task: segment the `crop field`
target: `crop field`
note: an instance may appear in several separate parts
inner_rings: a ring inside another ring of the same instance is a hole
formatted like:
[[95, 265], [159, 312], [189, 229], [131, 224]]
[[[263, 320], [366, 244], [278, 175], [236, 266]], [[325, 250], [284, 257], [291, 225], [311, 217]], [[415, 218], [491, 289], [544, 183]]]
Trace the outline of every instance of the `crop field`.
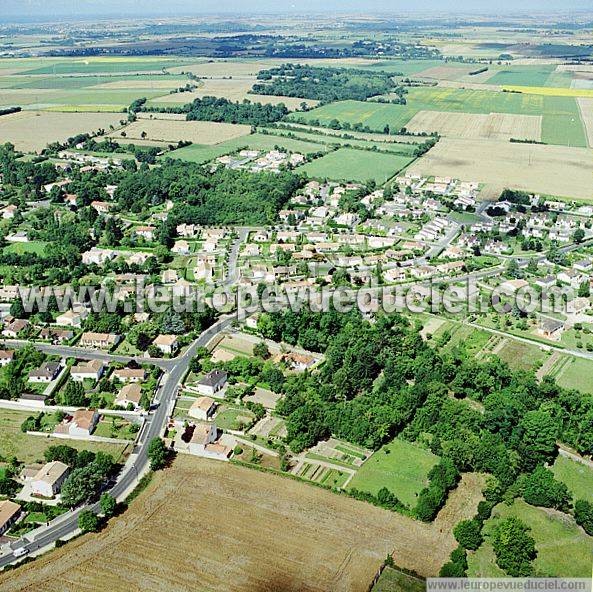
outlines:
[[[275, 129], [270, 132], [279, 135], [284, 135], [290, 133], [292, 137], [305, 141], [324, 143], [325, 144], [349, 147], [356, 147], [368, 149], [374, 149], [385, 152], [391, 152], [407, 156], [413, 156], [416, 149], [417, 145], [409, 143], [401, 143], [385, 141], [373, 141], [360, 139], [342, 138], [337, 136], [327, 135], [321, 133], [301, 131], [292, 129], [286, 131], [279, 129]], [[389, 138], [389, 136], [383, 136], [383, 138]]]
[[420, 111], [407, 123], [406, 128], [413, 132], [430, 132], [435, 131], [443, 136], [469, 139], [486, 138], [505, 140], [512, 138], [534, 140], [539, 141], [541, 137], [541, 128], [542, 120], [541, 116], [499, 113], [483, 114], [445, 112], [434, 111]]
[[185, 62], [176, 58], [172, 59], [143, 57], [133, 58], [94, 58], [90, 58], [53, 61], [48, 64], [46, 60], [36, 67], [22, 71], [22, 74], [31, 75], [48, 75], [118, 73], [151, 72], [161, 72], [166, 69], [181, 65]]
[[42, 461], [44, 451], [50, 446], [60, 444], [67, 444], [79, 450], [86, 449], [96, 452], [101, 451], [111, 454], [116, 460], [120, 460], [123, 454], [127, 451], [128, 443], [119, 444], [96, 442], [86, 442], [82, 440], [69, 440], [29, 435], [22, 432], [20, 426], [25, 419], [35, 413], [0, 409], [0, 456], [7, 458], [15, 456], [22, 462], [31, 463]]
[[302, 172], [314, 178], [327, 178], [335, 180], [357, 181], [362, 182], [372, 179], [381, 184], [387, 181], [413, 161], [413, 157], [347, 148], [340, 149], [299, 167], [297, 171]]
[[546, 96], [567, 97], [593, 97], [593, 89], [547, 87], [533, 86], [506, 85], [503, 89], [515, 93], [520, 93]]
[[405, 76], [418, 75], [423, 72], [429, 69], [444, 66], [444, 62], [440, 60], [404, 60], [392, 59], [394, 60], [380, 61], [376, 61], [364, 67], [372, 70], [383, 71], [389, 73], [401, 73]]
[[500, 142], [492, 140], [462, 140], [450, 138], [444, 138], [432, 149], [409, 168], [410, 172], [424, 175], [451, 176], [463, 179], [469, 179], [488, 184], [500, 184], [502, 180], [506, 187], [563, 197], [593, 201], [593, 187], [591, 183], [591, 176], [593, 172], [593, 160], [591, 150], [583, 148], [573, 148]]
[[3, 142], [10, 142], [14, 144], [17, 150], [26, 151], [40, 151], [49, 143], [56, 141], [63, 141], [76, 134], [86, 132], [94, 132], [100, 129], [107, 129], [111, 124], [119, 128], [119, 122], [123, 118], [122, 114], [108, 113], [70, 113], [24, 111], [0, 117], [0, 137]]
[[487, 80], [488, 84], [507, 85], [538, 86], [545, 86], [552, 73], [556, 71], [556, 66], [552, 65], [543, 65], [541, 66], [512, 66], [499, 69], [492, 77]]
[[272, 135], [256, 134], [258, 133], [238, 138], [215, 145], [202, 145], [196, 144], [168, 153], [168, 157], [199, 163], [208, 162], [220, 156], [231, 153], [243, 148], [248, 148], [256, 150], [271, 150], [279, 147], [290, 152], [306, 154], [320, 152], [326, 152], [330, 149], [322, 144], [317, 144], [300, 140]]
[[386, 555], [393, 552], [397, 564], [424, 575], [435, 574], [455, 545], [453, 537], [433, 527], [361, 502], [292, 480], [229, 464], [181, 455], [171, 468], [156, 474], [152, 482], [123, 515], [113, 520], [98, 534], [86, 535], [28, 565], [0, 576], [2, 592], [13, 592], [34, 589], [43, 592], [92, 591], [102, 589], [107, 581], [112, 592], [204, 589], [243, 592], [280, 590], [365, 592]]
[[477, 70], [479, 66], [472, 64], [449, 63], [445, 65], [435, 66], [416, 73], [416, 76], [423, 78], [433, 78], [439, 80], [449, 80], [456, 81], [461, 79], [472, 71]]
[[593, 469], [592, 467], [561, 455], [559, 455], [553, 465], [552, 470], [556, 478], [565, 484], [573, 495], [573, 502], [580, 499], [584, 499], [593, 503]]
[[250, 94], [249, 92], [257, 80], [253, 78], [215, 78], [199, 80], [200, 87], [190, 92], [175, 93], [159, 97], [151, 100], [150, 105], [183, 105], [191, 102], [198, 98], [209, 96], [222, 97], [231, 101], [240, 102], [247, 100], [253, 103], [272, 104], [284, 103], [287, 108], [293, 110], [299, 108], [303, 102], [312, 107], [317, 105], [318, 101], [308, 99]]
[[407, 97], [407, 105], [397, 105], [371, 102], [344, 101], [323, 106], [305, 113], [299, 113], [291, 116], [293, 120], [297, 118], [308, 123], [319, 123], [328, 127], [334, 120], [352, 125], [360, 123], [375, 131], [382, 132], [387, 124], [392, 130], [397, 130], [407, 126], [408, 122], [420, 111], [434, 111], [489, 114], [493, 113], [542, 116], [542, 141], [548, 143], [583, 147], [588, 145], [575, 96], [547, 96], [530, 93], [512, 92], [497, 92], [489, 90], [465, 89], [440, 86], [428, 88], [422, 87], [410, 88]]
[[[510, 516], [516, 516], [531, 528], [530, 535], [536, 540], [537, 557], [533, 562], [535, 570], [548, 576], [579, 577], [591, 577], [591, 554], [593, 550], [593, 538], [586, 535], [575, 523], [573, 518], [557, 511], [530, 506], [522, 500], [515, 500], [511, 507], [501, 503], [493, 509], [493, 517], [486, 522], [484, 528], [487, 536], [499, 517], [505, 519]], [[485, 543], [474, 553], [468, 555], [468, 577], [498, 577], [505, 574], [494, 562], [494, 553], [487, 537]]]
[[430, 452], [414, 444], [399, 439], [395, 439], [374, 453], [362, 466], [349, 484], [349, 488], [354, 488], [375, 494], [383, 487], [387, 487], [397, 498], [410, 507], [414, 507], [416, 503], [416, 495], [428, 484], [427, 477], [430, 470], [438, 461], [438, 457]]
[[582, 121], [585, 127], [589, 147], [593, 147], [593, 98], [578, 98], [577, 101], [579, 108]]
[[163, 120], [155, 119], [150, 120], [144, 119], [132, 123], [119, 132], [107, 135], [110, 137], [121, 140], [123, 132], [126, 140], [141, 139], [169, 142], [189, 141], [204, 145], [212, 145], [239, 138], [248, 135], [251, 130], [250, 126], [245, 125], [196, 121]]
[[299, 113], [294, 116], [289, 116], [289, 119], [297, 117], [309, 123], [318, 121], [322, 125], [329, 125], [334, 119], [342, 123], [346, 122], [352, 124], [360, 123], [375, 131], [382, 131], [387, 124], [394, 130], [398, 130], [405, 126], [418, 110], [407, 106], [371, 102], [352, 101], [348, 100], [326, 105], [305, 113]]

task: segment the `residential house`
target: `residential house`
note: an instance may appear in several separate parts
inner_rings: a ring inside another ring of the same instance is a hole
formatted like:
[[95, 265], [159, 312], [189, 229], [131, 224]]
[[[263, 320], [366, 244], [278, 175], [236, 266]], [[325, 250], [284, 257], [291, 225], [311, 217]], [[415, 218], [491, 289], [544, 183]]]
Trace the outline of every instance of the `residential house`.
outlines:
[[69, 310], [61, 314], [56, 317], [56, 324], [62, 326], [67, 326], [79, 328], [82, 324], [82, 322], [86, 316], [86, 309], [82, 309], [77, 311]]
[[77, 382], [81, 382], [85, 380], [89, 380], [98, 381], [103, 375], [105, 366], [103, 362], [99, 360], [91, 360], [71, 367], [70, 372], [73, 381]]
[[85, 332], [80, 339], [79, 346], [96, 349], [110, 349], [119, 343], [120, 337], [119, 335], [105, 333]]
[[179, 346], [178, 337], [175, 335], [159, 335], [154, 339], [153, 343], [163, 354], [168, 355], [172, 355], [178, 350]]
[[59, 492], [63, 484], [69, 473], [69, 466], [59, 461], [53, 461], [44, 465], [32, 478], [30, 483], [31, 495], [50, 499], [56, 496]]
[[49, 383], [56, 379], [61, 369], [61, 366], [59, 362], [45, 362], [40, 367], [29, 372], [28, 379], [30, 382], [37, 383]]
[[539, 331], [542, 336], [548, 339], [554, 340], [556, 341], [560, 340], [562, 333], [564, 329], [564, 323], [558, 320], [549, 318], [541, 318], [539, 322]]
[[171, 249], [172, 252], [181, 255], [190, 255], [191, 249], [189, 243], [185, 240], [180, 240], [175, 242], [174, 246]]
[[0, 350], [0, 367], [3, 367], [8, 365], [14, 358], [14, 351], [10, 350]]
[[122, 368], [120, 369], [116, 369], [113, 373], [111, 377], [125, 383], [136, 383], [144, 381], [146, 374], [144, 368]]
[[96, 210], [99, 214], [107, 214], [109, 211], [113, 206], [113, 204], [107, 202], [99, 201], [92, 201], [91, 203], [91, 207]]
[[208, 421], [213, 415], [216, 408], [216, 403], [212, 398], [204, 396], [197, 398], [191, 406], [188, 412], [188, 415], [193, 418], [204, 421]]
[[202, 456], [206, 450], [206, 446], [215, 442], [217, 438], [217, 429], [215, 424], [209, 423], [207, 424], [199, 424], [194, 426], [192, 435], [189, 444], [189, 450], [192, 454], [196, 454]]
[[115, 399], [115, 404], [126, 408], [131, 405], [136, 409], [140, 408], [140, 403], [142, 396], [142, 390], [140, 384], [136, 383], [128, 383], [121, 388]]
[[62, 344], [68, 342], [73, 339], [75, 333], [71, 330], [62, 329], [54, 327], [46, 327], [41, 329], [39, 336], [42, 339], [51, 341], [52, 344]]
[[202, 394], [208, 396], [213, 396], [222, 390], [226, 384], [228, 375], [225, 371], [215, 369], [207, 374], [198, 381], [198, 391]]
[[90, 436], [94, 430], [99, 420], [99, 415], [96, 410], [78, 409], [80, 410], [75, 411], [69, 421], [65, 423], [66, 433], [72, 436]]
[[100, 266], [109, 261], [113, 260], [117, 255], [115, 251], [109, 249], [105, 249], [94, 247], [93, 246], [90, 250], [82, 254], [82, 263], [86, 265], [95, 264]]
[[21, 514], [21, 506], [9, 500], [0, 502], [0, 536], [4, 535], [18, 519]]
[[149, 242], [152, 242], [154, 239], [155, 227], [149, 226], [139, 226], [134, 229], [134, 234], [140, 237]]

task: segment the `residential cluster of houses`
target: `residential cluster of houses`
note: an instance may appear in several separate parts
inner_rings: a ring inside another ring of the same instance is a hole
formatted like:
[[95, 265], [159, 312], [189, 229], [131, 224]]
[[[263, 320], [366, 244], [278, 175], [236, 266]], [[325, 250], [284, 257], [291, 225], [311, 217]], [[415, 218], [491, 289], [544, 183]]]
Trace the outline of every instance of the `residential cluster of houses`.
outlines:
[[289, 168], [293, 168], [303, 164], [306, 160], [304, 155], [297, 153], [290, 153], [282, 151], [274, 150], [267, 152], [246, 149], [241, 151], [236, 155], [228, 155], [219, 157], [216, 162], [232, 169], [244, 169], [253, 172], [279, 172], [282, 167]]

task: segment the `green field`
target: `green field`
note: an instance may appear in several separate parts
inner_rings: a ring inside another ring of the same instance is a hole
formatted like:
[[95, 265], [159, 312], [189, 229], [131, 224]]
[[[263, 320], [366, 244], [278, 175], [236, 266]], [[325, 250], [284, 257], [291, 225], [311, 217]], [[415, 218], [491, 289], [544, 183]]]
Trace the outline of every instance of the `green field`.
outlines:
[[290, 133], [292, 137], [307, 142], [318, 142], [329, 145], [333, 145], [349, 147], [356, 147], [366, 149], [375, 149], [379, 151], [393, 153], [408, 156], [412, 156], [418, 146], [414, 144], [392, 142], [370, 141], [362, 139], [349, 139], [320, 134], [320, 133], [290, 130], [290, 132], [281, 130], [275, 130], [277, 135], [284, 135]]
[[322, 125], [329, 125], [334, 119], [342, 123], [347, 122], [353, 124], [360, 123], [374, 131], [383, 131], [387, 124], [393, 130], [398, 130], [405, 126], [419, 109], [408, 106], [356, 101], [350, 100], [329, 104], [312, 110], [308, 112], [289, 115], [288, 120], [303, 120], [307, 123], [318, 121]]
[[31, 253], [36, 254], [42, 256], [45, 254], [47, 243], [40, 241], [32, 241], [24, 243], [12, 243], [6, 246], [3, 250], [5, 253], [22, 254]]
[[593, 503], [593, 468], [581, 463], [563, 456], [559, 455], [553, 465], [552, 470], [556, 478], [565, 484], [573, 495], [573, 501], [580, 499], [588, 500]]
[[593, 538], [586, 535], [568, 515], [530, 506], [522, 500], [515, 500], [511, 507], [501, 503], [493, 509], [493, 517], [484, 524], [484, 531], [487, 540], [476, 552], [468, 554], [468, 577], [499, 577], [504, 575], [494, 562], [495, 557], [491, 546], [487, 539], [488, 534], [496, 522], [497, 517], [506, 518], [510, 516], [516, 516], [532, 529], [530, 534], [535, 540], [538, 554], [533, 564], [536, 571], [547, 576], [591, 577], [591, 555], [593, 551]]
[[383, 487], [387, 487], [401, 501], [411, 507], [415, 507], [417, 494], [427, 485], [427, 476], [431, 469], [438, 461], [438, 457], [427, 450], [416, 445], [399, 439], [395, 439], [373, 454], [361, 467], [351, 481], [348, 487], [376, 494]]
[[322, 144], [317, 144], [296, 139], [256, 133], [251, 135], [235, 139], [215, 145], [203, 145], [195, 144], [170, 153], [166, 156], [190, 162], [203, 163], [210, 161], [220, 156], [232, 153], [244, 148], [269, 151], [278, 146], [290, 152], [306, 154], [329, 151], [329, 147]]
[[386, 567], [381, 574], [377, 582], [373, 587], [371, 592], [423, 592], [427, 589], [425, 581], [406, 574], [390, 567]]
[[540, 65], [536, 66], [511, 66], [500, 70], [485, 82], [489, 84], [502, 85], [545, 86], [551, 74], [556, 69], [556, 65]]
[[392, 59], [394, 60], [379, 61], [369, 65], [356, 67], [360, 68], [387, 72], [390, 73], [401, 73], [406, 76], [410, 76], [431, 68], [445, 65], [445, 62], [440, 60], [402, 60]]
[[566, 359], [564, 363], [557, 367], [558, 371], [552, 373], [558, 385], [564, 388], [571, 389], [576, 389], [586, 393], [593, 394], [593, 361], [582, 358], [571, 357]]
[[132, 72], [158, 72], [164, 69], [183, 65], [185, 62], [175, 59], [136, 58], [132, 59], [120, 58], [105, 59], [79, 59], [57, 62], [32, 69], [23, 71], [22, 74], [31, 75], [56, 74], [86, 74], [109, 73]]
[[80, 440], [69, 440], [29, 435], [21, 432], [20, 426], [26, 418], [35, 413], [0, 409], [0, 456], [6, 458], [16, 456], [20, 462], [31, 463], [43, 460], [43, 453], [47, 447], [58, 444], [66, 444], [80, 450], [103, 451], [113, 455], [116, 460], [120, 459], [128, 447], [128, 443], [115, 444], [96, 442], [87, 442]]
[[383, 184], [413, 161], [412, 157], [348, 148], [339, 149], [298, 168], [298, 172], [305, 172], [309, 177], [362, 182], [373, 179], [379, 184]]
[[305, 113], [292, 114], [289, 119], [296, 120], [303, 119], [308, 123], [318, 120], [321, 125], [330, 125], [333, 120], [351, 124], [360, 123], [375, 131], [382, 131], [387, 124], [391, 130], [398, 130], [405, 126], [418, 111], [427, 110], [488, 114], [492, 112], [543, 116], [542, 129], [542, 141], [546, 143], [586, 147], [586, 138], [575, 97], [547, 96], [530, 94], [442, 87], [411, 87], [407, 96], [407, 105], [396, 105], [370, 102], [346, 101], [326, 105]]

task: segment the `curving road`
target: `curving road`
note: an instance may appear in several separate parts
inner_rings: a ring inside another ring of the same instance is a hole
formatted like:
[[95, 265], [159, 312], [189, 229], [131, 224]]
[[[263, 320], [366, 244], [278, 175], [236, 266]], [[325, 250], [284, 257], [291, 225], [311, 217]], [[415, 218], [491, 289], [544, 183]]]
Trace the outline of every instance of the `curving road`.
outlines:
[[[149, 470], [148, 445], [153, 438], [161, 436], [165, 427], [171, 404], [174, 400], [178, 389], [189, 368], [190, 363], [198, 348], [206, 346], [217, 334], [227, 329], [235, 319], [233, 315], [221, 319], [201, 334], [180, 357], [170, 360], [157, 360], [166, 371], [155, 396], [156, 409], [148, 416], [132, 455], [119, 474], [115, 483], [108, 492], [118, 500]], [[12, 545], [12, 549], [24, 547], [31, 553], [55, 543], [59, 539], [73, 535], [78, 530], [77, 519], [81, 510], [90, 509], [95, 512], [99, 513], [99, 503], [83, 506], [58, 517], [37, 534], [27, 535]], [[0, 569], [20, 559], [12, 551], [0, 558]], [[118, 358], [102, 352], [92, 352], [86, 351], [87, 355], [102, 360], [106, 355], [111, 361]], [[54, 346], [51, 353], [70, 355], [68, 352], [73, 349]], [[164, 366], [161, 362], [168, 362]]]

